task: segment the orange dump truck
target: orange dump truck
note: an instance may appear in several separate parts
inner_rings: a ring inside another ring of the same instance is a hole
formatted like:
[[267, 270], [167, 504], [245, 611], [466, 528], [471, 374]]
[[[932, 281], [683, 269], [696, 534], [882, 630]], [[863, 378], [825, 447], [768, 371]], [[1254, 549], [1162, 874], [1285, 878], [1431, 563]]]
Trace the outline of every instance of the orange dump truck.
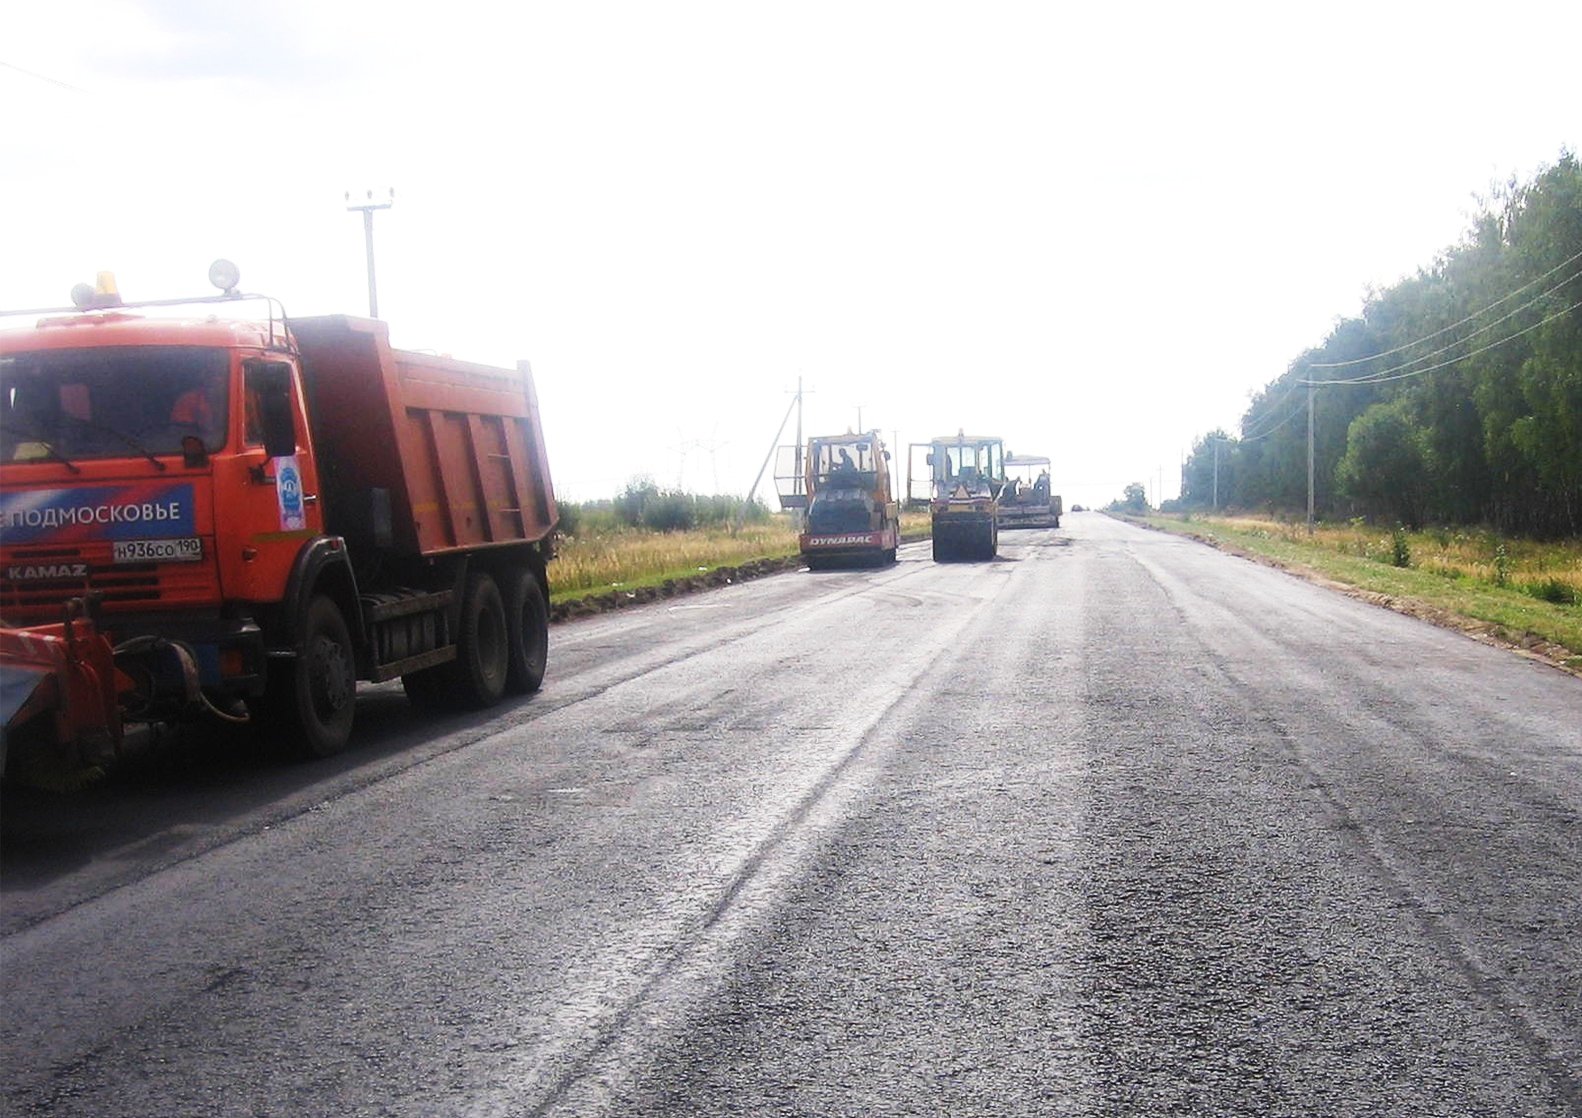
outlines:
[[0, 333], [0, 763], [34, 750], [91, 765], [116, 750], [129, 723], [211, 718], [239, 722], [262, 718], [307, 755], [327, 755], [345, 747], [352, 728], [356, 680], [402, 680], [415, 703], [482, 707], [540, 687], [547, 653], [547, 577], [557, 516], [534, 388], [526, 365], [511, 371], [392, 349], [383, 322], [344, 316], [288, 319], [275, 301], [236, 294], [234, 269], [218, 263], [210, 275], [224, 295], [127, 305], [109, 292], [78, 288], [76, 311], [27, 312], [27, 325]]

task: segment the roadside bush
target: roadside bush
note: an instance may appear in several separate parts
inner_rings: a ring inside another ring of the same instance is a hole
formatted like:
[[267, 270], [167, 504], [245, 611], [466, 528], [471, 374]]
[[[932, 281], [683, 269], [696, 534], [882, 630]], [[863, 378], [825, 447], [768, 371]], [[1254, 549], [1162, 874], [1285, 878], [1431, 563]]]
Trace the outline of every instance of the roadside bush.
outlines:
[[557, 499], [556, 506], [559, 530], [563, 535], [572, 536], [577, 535], [581, 525], [581, 507], [576, 503]]
[[658, 492], [643, 505], [640, 520], [641, 525], [650, 530], [660, 532], [671, 532], [691, 530], [698, 522], [695, 499], [686, 494], [677, 492]]
[[1398, 525], [1392, 534], [1391, 545], [1391, 555], [1393, 567], [1406, 568], [1410, 566], [1410, 549], [1405, 529]]
[[643, 524], [645, 510], [648, 504], [659, 497], [660, 491], [651, 478], [644, 476], [638, 476], [629, 481], [622, 493], [614, 499], [613, 504], [617, 519], [620, 523], [629, 527], [636, 527]]
[[768, 508], [757, 501], [745, 502], [743, 498], [730, 495], [703, 496], [695, 496], [697, 519], [699, 526], [734, 527], [739, 516], [743, 523], [762, 524], [767, 522], [770, 514]]
[[1525, 593], [1539, 600], [1561, 605], [1572, 605], [1579, 604], [1578, 592], [1566, 582], [1558, 578], [1551, 578], [1521, 584], [1520, 589]]
[[730, 495], [696, 495], [677, 490], [662, 490], [647, 476], [639, 476], [628, 483], [622, 493], [609, 502], [595, 502], [583, 507], [583, 519], [594, 521], [585, 525], [592, 531], [603, 527], [602, 518], [588, 515], [593, 508], [606, 509], [613, 515], [614, 525], [665, 533], [683, 531], [714, 529], [735, 529], [738, 521], [756, 526], [768, 525], [772, 515], [769, 509], [758, 501], [745, 502], [743, 498]]

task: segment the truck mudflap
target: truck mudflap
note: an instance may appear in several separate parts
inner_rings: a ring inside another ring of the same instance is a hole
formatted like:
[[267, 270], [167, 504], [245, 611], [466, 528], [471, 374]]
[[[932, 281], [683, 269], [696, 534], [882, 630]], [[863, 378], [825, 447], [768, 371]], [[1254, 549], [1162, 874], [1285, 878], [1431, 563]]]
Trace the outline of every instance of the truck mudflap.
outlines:
[[123, 732], [113, 647], [88, 618], [82, 600], [72, 600], [61, 623], [18, 629], [0, 628], [0, 766], [3, 772], [13, 745], [25, 740], [69, 763], [89, 767], [111, 759], [121, 743]]

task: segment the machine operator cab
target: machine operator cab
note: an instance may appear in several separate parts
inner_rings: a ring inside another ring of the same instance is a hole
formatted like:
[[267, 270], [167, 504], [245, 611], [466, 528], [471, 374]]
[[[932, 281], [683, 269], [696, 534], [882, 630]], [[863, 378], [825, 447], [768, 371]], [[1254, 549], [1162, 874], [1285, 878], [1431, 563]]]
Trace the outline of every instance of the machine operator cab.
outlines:
[[941, 436], [928, 443], [910, 444], [907, 501], [915, 505], [962, 496], [998, 498], [1006, 482], [1006, 462], [1002, 439], [997, 437], [969, 436], [960, 431], [956, 436]]

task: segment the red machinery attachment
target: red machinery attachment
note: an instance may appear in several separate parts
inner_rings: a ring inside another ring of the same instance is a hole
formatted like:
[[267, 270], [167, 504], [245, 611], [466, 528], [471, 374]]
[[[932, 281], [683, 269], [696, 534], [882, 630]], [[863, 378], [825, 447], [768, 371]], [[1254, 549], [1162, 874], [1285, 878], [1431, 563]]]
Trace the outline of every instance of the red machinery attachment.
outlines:
[[67, 749], [81, 765], [92, 765], [114, 754], [122, 739], [122, 723], [118, 698], [118, 678], [111, 642], [99, 633], [81, 598], [68, 601], [62, 623], [18, 629], [0, 628], [0, 771], [4, 768], [9, 748], [36, 737], [57, 750]]

